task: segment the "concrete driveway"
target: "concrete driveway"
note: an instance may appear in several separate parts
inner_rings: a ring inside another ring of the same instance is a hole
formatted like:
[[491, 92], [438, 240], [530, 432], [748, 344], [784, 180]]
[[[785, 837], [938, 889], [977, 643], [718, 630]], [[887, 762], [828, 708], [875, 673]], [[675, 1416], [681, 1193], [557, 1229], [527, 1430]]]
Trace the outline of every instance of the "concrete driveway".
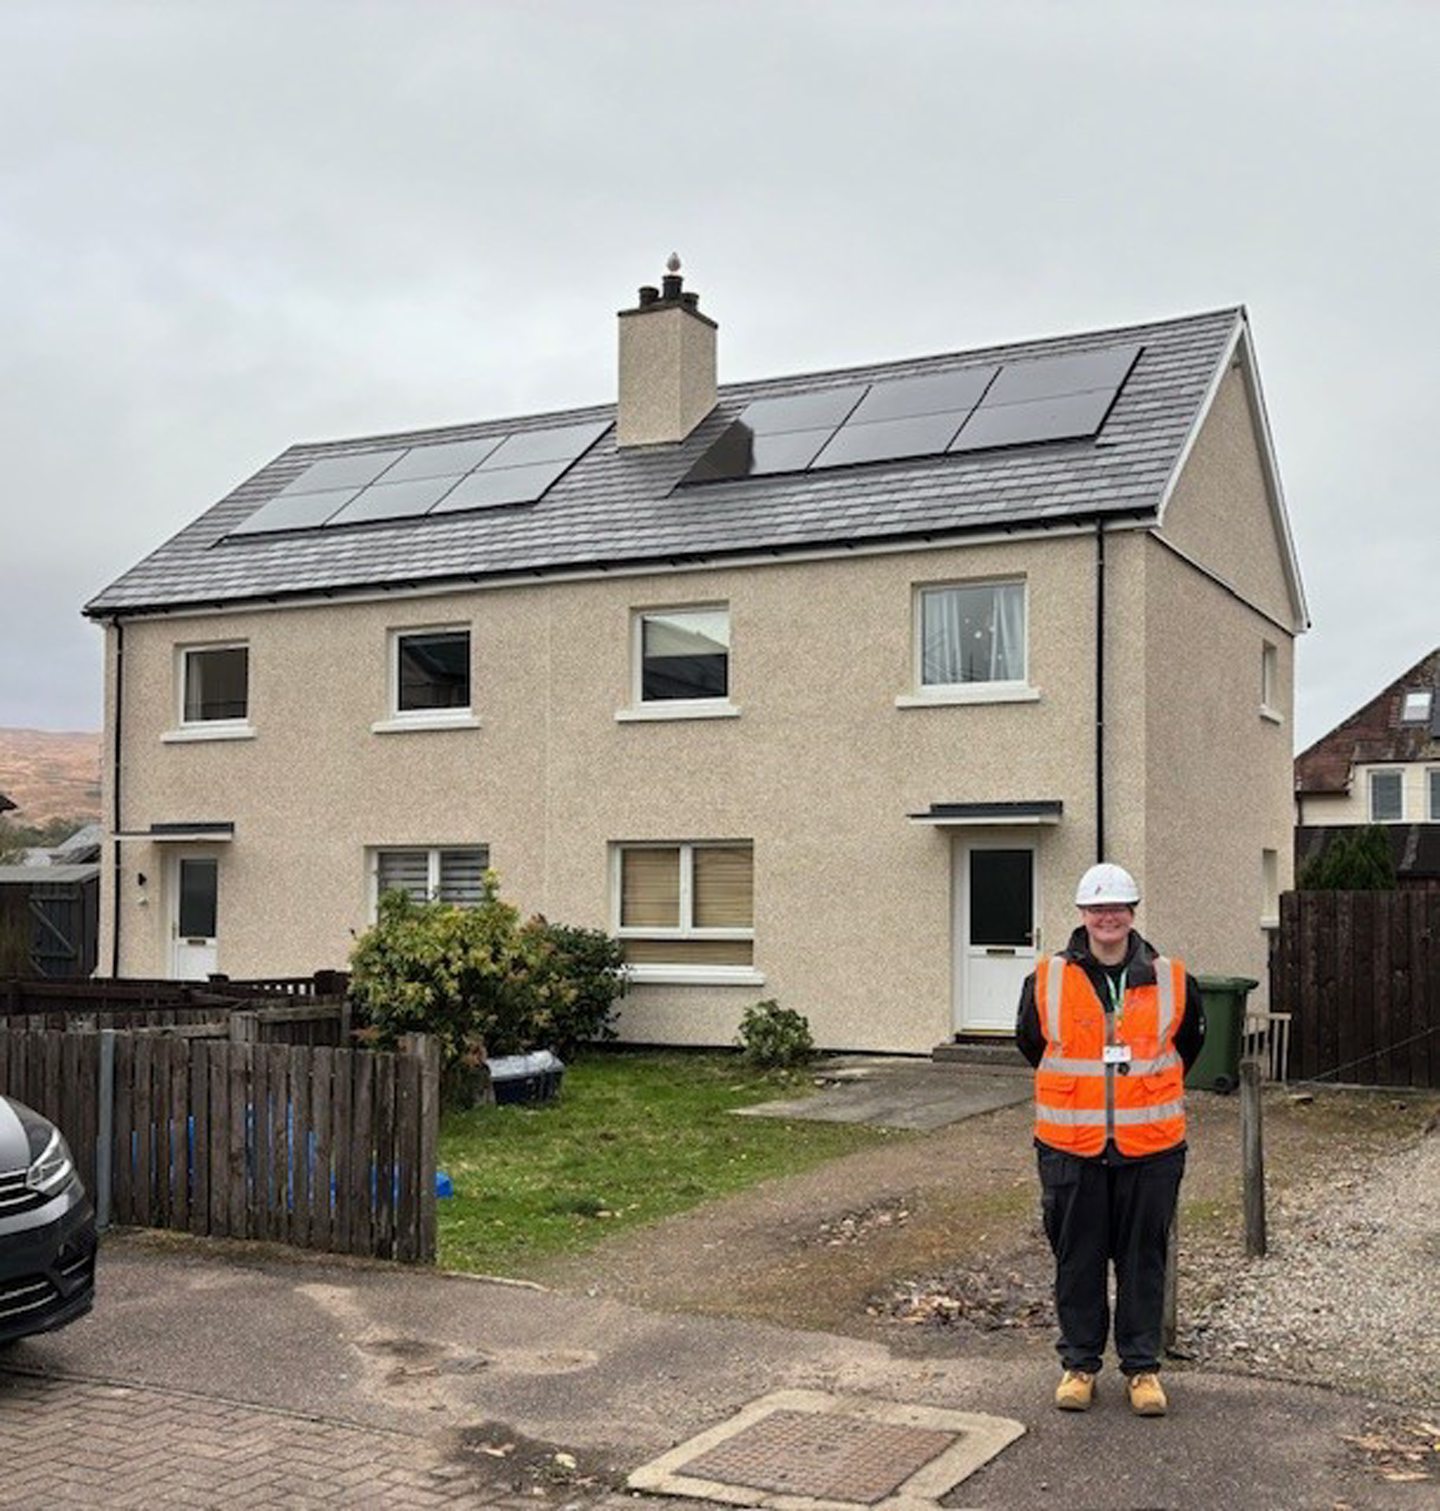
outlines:
[[64, 1332], [18, 1345], [0, 1357], [0, 1506], [634, 1506], [687, 1504], [625, 1493], [627, 1474], [774, 1390], [801, 1390], [1017, 1419], [1027, 1432], [945, 1499], [954, 1506], [1422, 1506], [1434, 1486], [1382, 1483], [1343, 1442], [1369, 1421], [1369, 1404], [1316, 1390], [1194, 1372], [1173, 1376], [1173, 1416], [1161, 1422], [1132, 1419], [1112, 1381], [1089, 1416], [1061, 1416], [1051, 1408], [1052, 1371], [1031, 1361], [902, 1360], [875, 1343], [728, 1320], [649, 1314], [617, 1303], [393, 1267], [295, 1259], [243, 1248], [113, 1236], [103, 1254], [96, 1314]]

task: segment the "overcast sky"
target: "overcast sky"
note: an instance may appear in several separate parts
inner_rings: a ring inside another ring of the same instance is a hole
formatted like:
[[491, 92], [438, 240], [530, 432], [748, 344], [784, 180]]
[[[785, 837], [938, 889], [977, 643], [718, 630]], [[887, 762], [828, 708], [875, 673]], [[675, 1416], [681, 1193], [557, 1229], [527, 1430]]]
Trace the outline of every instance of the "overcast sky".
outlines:
[[1307, 744], [1440, 642], [1440, 537], [1435, 470], [1440, 339], [1440, 5], [1417, 3], [1287, 4], [761, 3], [508, 3], [4, 0], [0, 7], [0, 402], [0, 725], [80, 730], [100, 726], [100, 632], [79, 619], [80, 604], [290, 443], [612, 400], [616, 313], [675, 249], [719, 329], [722, 383], [1247, 303], [1314, 626], [1300, 644], [1296, 743]]

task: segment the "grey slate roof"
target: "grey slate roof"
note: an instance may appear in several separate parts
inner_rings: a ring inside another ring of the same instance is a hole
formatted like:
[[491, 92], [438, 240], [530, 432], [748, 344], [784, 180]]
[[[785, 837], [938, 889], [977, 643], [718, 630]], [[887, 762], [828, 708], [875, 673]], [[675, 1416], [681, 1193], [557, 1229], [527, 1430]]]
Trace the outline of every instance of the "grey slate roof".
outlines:
[[[372, 587], [459, 581], [634, 563], [710, 559], [760, 550], [782, 551], [993, 529], [1045, 526], [1103, 514], [1153, 514], [1243, 310], [1231, 308], [1172, 320], [907, 361], [722, 386], [716, 409], [682, 444], [618, 451], [613, 428], [535, 505], [283, 536], [223, 538], [315, 459], [395, 446], [463, 439], [615, 417], [611, 405], [463, 426], [292, 446], [91, 600], [84, 612], [98, 616]], [[751, 401], [854, 383], [935, 374], [993, 362], [1098, 350], [1127, 341], [1143, 343], [1143, 352], [1096, 439], [680, 488], [675, 486], [730, 421]]]

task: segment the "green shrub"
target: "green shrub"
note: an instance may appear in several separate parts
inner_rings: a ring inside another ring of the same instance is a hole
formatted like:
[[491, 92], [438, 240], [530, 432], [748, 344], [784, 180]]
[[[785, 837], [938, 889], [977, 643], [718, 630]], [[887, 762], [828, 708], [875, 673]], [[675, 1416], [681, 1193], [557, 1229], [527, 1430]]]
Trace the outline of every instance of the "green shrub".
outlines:
[[624, 987], [620, 946], [601, 932], [554, 925], [537, 916], [522, 924], [517, 909], [500, 898], [496, 874], [486, 871], [478, 904], [467, 908], [437, 901], [417, 901], [403, 891], [388, 891], [380, 899], [376, 924], [360, 937], [351, 953], [350, 997], [376, 1045], [391, 1049], [403, 1034], [422, 1031], [438, 1038], [447, 1100], [466, 1100], [488, 1058], [550, 1047], [563, 1057], [585, 1040], [614, 1037], [610, 1014]]
[[465, 908], [437, 901], [417, 901], [402, 891], [389, 891], [380, 898], [377, 923], [359, 939], [351, 955], [350, 996], [379, 1045], [389, 1048], [406, 1032], [435, 1034], [440, 1044], [443, 1069], [452, 1077], [463, 1067], [476, 1067], [488, 1056], [519, 1052], [533, 1047], [543, 1035], [545, 997], [531, 967], [535, 942], [521, 932], [517, 909], [499, 899], [497, 879], [487, 871], [478, 905]]
[[1391, 847], [1386, 832], [1377, 824], [1340, 833], [1323, 850], [1304, 865], [1297, 880], [1300, 890], [1394, 890], [1397, 882]]
[[807, 1018], [794, 1010], [780, 1007], [775, 999], [767, 999], [745, 1010], [741, 1020], [737, 1041], [745, 1060], [758, 1068], [791, 1068], [804, 1064], [815, 1055], [815, 1047]]
[[541, 980], [551, 986], [546, 1006], [549, 1022], [548, 1046], [563, 1059], [570, 1059], [581, 1044], [615, 1039], [614, 1004], [625, 993], [624, 958], [622, 945], [603, 931], [555, 924], [537, 914], [524, 925]]

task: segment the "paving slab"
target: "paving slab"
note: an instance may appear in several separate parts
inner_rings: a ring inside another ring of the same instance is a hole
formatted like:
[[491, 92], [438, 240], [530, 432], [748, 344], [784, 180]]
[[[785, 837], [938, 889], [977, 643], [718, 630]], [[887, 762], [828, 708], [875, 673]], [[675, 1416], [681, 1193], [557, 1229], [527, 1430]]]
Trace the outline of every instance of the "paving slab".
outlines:
[[1015, 1069], [873, 1057], [849, 1057], [826, 1062], [815, 1069], [818, 1090], [800, 1099], [779, 1099], [740, 1109], [737, 1115], [859, 1124], [927, 1132], [975, 1116], [1030, 1100], [1034, 1081], [1028, 1068]]

